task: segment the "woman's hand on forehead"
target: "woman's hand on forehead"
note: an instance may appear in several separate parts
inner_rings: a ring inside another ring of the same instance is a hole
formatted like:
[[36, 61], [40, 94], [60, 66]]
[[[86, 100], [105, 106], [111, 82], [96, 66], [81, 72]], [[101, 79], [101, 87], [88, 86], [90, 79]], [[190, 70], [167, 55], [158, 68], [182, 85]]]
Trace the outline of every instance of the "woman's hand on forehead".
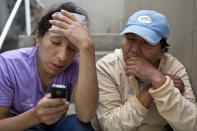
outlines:
[[93, 42], [91, 38], [86, 25], [85, 24], [81, 24], [72, 14], [64, 10], [61, 10], [62, 15], [53, 14], [52, 17], [55, 19], [48, 21], [53, 25], [60, 27], [58, 28], [50, 28], [49, 31], [52, 31], [50, 32], [61, 34], [67, 38], [71, 43], [79, 49], [77, 50], [79, 50], [84, 47], [88, 47], [88, 45], [93, 45]]

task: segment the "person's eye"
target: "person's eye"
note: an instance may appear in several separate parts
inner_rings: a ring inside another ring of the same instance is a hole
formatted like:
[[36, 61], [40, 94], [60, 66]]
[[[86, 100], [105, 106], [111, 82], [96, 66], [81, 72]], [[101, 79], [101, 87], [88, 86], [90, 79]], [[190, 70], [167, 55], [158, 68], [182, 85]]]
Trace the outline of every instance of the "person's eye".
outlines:
[[145, 41], [146, 42], [142, 42], [141, 45], [145, 48], [151, 48], [155, 45], [152, 45]]
[[56, 45], [60, 45], [60, 42], [56, 42], [52, 41], [52, 44]]
[[126, 38], [130, 41], [134, 41], [135, 39], [131, 37]]
[[142, 43], [147, 46], [151, 46], [151, 44], [147, 43], [149, 42], [143, 41]]

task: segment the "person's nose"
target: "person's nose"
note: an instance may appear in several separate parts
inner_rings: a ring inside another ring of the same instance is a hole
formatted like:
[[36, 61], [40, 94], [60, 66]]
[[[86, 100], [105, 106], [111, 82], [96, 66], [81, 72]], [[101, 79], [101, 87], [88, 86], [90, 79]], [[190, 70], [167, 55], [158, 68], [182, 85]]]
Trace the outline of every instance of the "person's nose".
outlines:
[[60, 46], [57, 53], [57, 57], [60, 62], [63, 63], [68, 59], [68, 50], [67, 45], [62, 45], [64, 46]]
[[131, 44], [130, 51], [132, 54], [132, 56], [140, 56], [141, 51], [141, 47], [139, 42], [135, 42]]

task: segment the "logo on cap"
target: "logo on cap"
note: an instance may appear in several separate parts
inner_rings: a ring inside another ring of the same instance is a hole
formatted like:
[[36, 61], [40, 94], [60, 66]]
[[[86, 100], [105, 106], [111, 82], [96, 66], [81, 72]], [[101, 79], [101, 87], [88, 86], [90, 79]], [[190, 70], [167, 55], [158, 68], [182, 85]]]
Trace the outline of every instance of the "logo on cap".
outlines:
[[148, 16], [145, 15], [138, 17], [138, 21], [142, 23], [148, 24], [152, 23], [152, 19]]

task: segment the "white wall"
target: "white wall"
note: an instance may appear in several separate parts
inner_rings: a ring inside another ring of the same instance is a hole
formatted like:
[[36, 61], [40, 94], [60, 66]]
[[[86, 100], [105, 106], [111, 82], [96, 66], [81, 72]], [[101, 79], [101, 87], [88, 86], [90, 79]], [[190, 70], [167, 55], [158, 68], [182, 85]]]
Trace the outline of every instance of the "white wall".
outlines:
[[[124, 9], [123, 11], [124, 5], [124, 0], [72, 0], [72, 2], [74, 2], [79, 6], [83, 8], [87, 11], [89, 16], [90, 22], [89, 28], [91, 33], [112, 33], [110, 32], [116, 33], [114, 32], [119, 33], [121, 30], [123, 25], [122, 21], [124, 16]], [[59, 4], [63, 2], [67, 2], [64, 0], [42, 0], [43, 2], [43, 3], [47, 4], [47, 10], [51, 5], [55, 4], [53, 3]]]

